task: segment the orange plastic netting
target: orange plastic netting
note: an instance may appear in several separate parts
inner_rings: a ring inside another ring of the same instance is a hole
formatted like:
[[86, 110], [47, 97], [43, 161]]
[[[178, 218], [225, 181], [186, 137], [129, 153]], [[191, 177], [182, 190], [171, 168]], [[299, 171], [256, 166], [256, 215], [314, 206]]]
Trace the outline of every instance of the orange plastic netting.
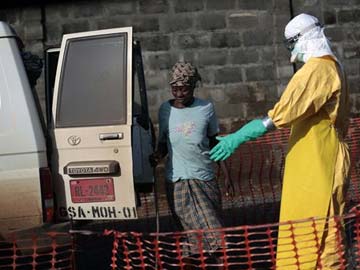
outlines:
[[[184, 269], [278, 269], [277, 265], [285, 265], [285, 269], [306, 269], [304, 259], [310, 254], [316, 254], [318, 269], [326, 269], [327, 255], [337, 264], [331, 269], [360, 269], [360, 208], [355, 208], [343, 217], [332, 217], [327, 220], [311, 218], [277, 224], [284, 164], [289, 130], [285, 129], [272, 132], [255, 141], [243, 144], [229, 160], [230, 170], [235, 190], [234, 197], [226, 196], [223, 185], [223, 212], [226, 228], [210, 231], [195, 231], [177, 232], [167, 204], [163, 184], [160, 180], [157, 185], [159, 211], [160, 233], [156, 233], [156, 220], [154, 193], [138, 193], [141, 204], [138, 209], [139, 220], [86, 224], [75, 228], [67, 233], [53, 232], [45, 234], [32, 233], [27, 236], [12, 235], [11, 241], [0, 241], [0, 269]], [[351, 122], [347, 139], [351, 152], [351, 184], [347, 199], [347, 210], [360, 203], [359, 185], [360, 181], [360, 118], [353, 118]], [[333, 227], [334, 234], [331, 238], [335, 247], [332, 254], [322, 255], [321, 245], [318, 234]], [[221, 239], [221, 247], [215, 252], [204, 250], [202, 246], [204, 237]], [[286, 251], [285, 255], [277, 254], [277, 237], [279, 229], [287, 232]], [[199, 251], [196, 256], [189, 257], [187, 251], [191, 244], [186, 241], [190, 233], [198, 238], [197, 247]], [[222, 176], [219, 170], [219, 180], [222, 185]], [[159, 178], [163, 172], [161, 167], [158, 172]], [[307, 249], [299, 248], [306, 242]]]

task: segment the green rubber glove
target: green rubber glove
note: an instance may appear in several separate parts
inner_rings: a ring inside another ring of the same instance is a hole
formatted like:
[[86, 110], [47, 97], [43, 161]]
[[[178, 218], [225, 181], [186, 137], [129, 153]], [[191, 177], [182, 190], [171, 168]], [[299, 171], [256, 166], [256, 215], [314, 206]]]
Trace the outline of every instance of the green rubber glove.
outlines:
[[254, 140], [259, 137], [263, 135], [268, 131], [261, 119], [256, 119], [251, 121], [234, 133], [228, 135], [223, 137], [215, 137], [220, 141], [210, 152], [210, 159], [217, 161], [224, 160], [228, 158], [240, 145], [250, 140]]

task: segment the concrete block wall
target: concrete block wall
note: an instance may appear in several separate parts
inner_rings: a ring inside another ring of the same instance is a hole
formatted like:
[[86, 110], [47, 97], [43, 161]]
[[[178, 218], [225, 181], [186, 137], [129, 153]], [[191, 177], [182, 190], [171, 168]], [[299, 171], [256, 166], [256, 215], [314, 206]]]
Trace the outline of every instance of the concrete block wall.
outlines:
[[[134, 26], [134, 37], [141, 41], [142, 46], [150, 112], [155, 123], [157, 122], [157, 110], [161, 103], [171, 97], [168, 82], [168, 73], [172, 65], [178, 60], [189, 60], [198, 67], [203, 80], [196, 91], [197, 96], [213, 100], [222, 125], [222, 132], [228, 132], [237, 128], [246, 121], [255, 117], [262, 116], [273, 106], [281, 94], [294, 71], [293, 67], [289, 62], [289, 54], [283, 46], [283, 30], [291, 15], [291, 9], [296, 14], [306, 12], [317, 16], [328, 26], [326, 32], [331, 38], [336, 52], [348, 73], [350, 86], [352, 105], [351, 109], [353, 116], [358, 115], [360, 111], [359, 67], [360, 61], [360, 0], [221, 0], [145, 0], [59, 1], [55, 3], [43, 0], [41, 4], [21, 6], [16, 4], [0, 11], [0, 19], [11, 23], [25, 43], [27, 49], [41, 55], [46, 48], [60, 45], [62, 35], [66, 33], [127, 26]], [[44, 100], [44, 85], [42, 80], [37, 87], [40, 99]]]

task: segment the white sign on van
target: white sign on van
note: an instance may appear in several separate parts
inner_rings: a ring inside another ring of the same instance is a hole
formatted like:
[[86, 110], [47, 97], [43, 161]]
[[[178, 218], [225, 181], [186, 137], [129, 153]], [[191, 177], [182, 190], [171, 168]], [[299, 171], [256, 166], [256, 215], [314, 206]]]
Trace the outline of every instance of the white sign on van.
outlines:
[[81, 206], [71, 206], [67, 208], [63, 207], [59, 207], [59, 212], [61, 217], [65, 218], [66, 217], [73, 219], [136, 219], [137, 217], [136, 207], [124, 207], [118, 208], [114, 206], [93, 206], [85, 208]]

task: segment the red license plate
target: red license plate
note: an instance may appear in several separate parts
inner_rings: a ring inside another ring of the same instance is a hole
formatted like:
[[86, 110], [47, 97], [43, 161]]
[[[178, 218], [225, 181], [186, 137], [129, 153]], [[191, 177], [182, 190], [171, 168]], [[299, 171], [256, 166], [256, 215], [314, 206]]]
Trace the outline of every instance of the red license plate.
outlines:
[[86, 179], [70, 180], [70, 187], [72, 202], [75, 203], [102, 202], [111, 201], [115, 200], [114, 188], [113, 179], [111, 178], [101, 178], [97, 179]]

